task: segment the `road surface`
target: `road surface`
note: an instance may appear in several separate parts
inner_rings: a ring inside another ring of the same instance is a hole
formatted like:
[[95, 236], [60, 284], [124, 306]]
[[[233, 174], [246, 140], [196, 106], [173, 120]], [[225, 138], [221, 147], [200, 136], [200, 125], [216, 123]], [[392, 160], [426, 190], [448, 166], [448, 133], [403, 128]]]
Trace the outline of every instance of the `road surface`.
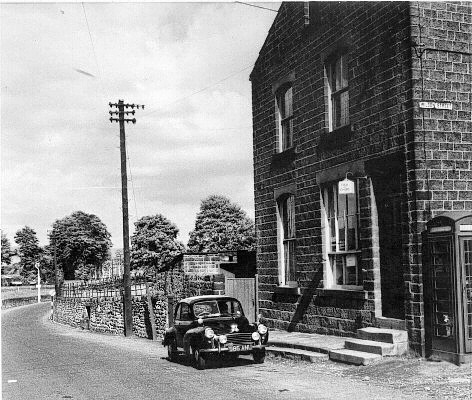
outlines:
[[159, 342], [136, 338], [128, 338], [98, 334], [54, 323], [49, 320], [50, 303], [42, 303], [2, 311], [2, 392], [4, 400], [41, 399], [180, 399], [185, 400], [212, 399], [355, 399], [398, 399], [405, 398], [400, 391], [389, 388], [374, 388], [365, 383], [327, 374], [315, 373], [306, 368], [299, 368], [295, 365], [288, 368], [282, 363], [269, 360], [264, 364], [254, 364], [250, 358], [242, 358], [235, 363], [215, 364], [205, 371], [196, 370], [183, 359], [174, 363], [166, 360], [166, 352]]

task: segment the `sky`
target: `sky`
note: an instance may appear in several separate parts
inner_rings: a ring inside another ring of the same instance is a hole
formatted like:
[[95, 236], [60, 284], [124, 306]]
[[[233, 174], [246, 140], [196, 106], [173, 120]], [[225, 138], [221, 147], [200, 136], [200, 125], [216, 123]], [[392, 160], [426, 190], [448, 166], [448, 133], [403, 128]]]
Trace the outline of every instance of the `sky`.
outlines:
[[[1, 228], [14, 246], [14, 234], [26, 225], [34, 229], [41, 244], [47, 244], [47, 232], [55, 221], [79, 210], [97, 215], [109, 229], [114, 247], [122, 247], [122, 221], [119, 125], [109, 121], [109, 102], [116, 103], [120, 98], [127, 103], [144, 104], [146, 109], [135, 112], [137, 123], [125, 125], [128, 157], [128, 188], [130, 229], [132, 234], [135, 221], [143, 216], [161, 214], [176, 224], [180, 231], [179, 239], [186, 244], [202, 200], [212, 194], [225, 195], [242, 207], [254, 219], [253, 181], [251, 87], [249, 76], [276, 13], [268, 10], [235, 3], [136, 3], [25, 3], [0, 5], [1, 33]], [[260, 6], [277, 10], [281, 3], [255, 3]]]

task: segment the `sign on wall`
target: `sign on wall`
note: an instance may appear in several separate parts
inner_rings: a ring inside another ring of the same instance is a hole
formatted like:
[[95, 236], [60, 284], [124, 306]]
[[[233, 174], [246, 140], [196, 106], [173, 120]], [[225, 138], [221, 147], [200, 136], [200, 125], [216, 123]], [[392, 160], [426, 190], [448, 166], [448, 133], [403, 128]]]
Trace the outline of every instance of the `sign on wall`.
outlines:
[[448, 110], [452, 110], [452, 103], [444, 102], [421, 101], [420, 101], [419, 103], [419, 107], [421, 108], [428, 109], [433, 109]]
[[339, 194], [354, 194], [355, 192], [355, 182], [346, 178], [338, 183], [338, 190]]

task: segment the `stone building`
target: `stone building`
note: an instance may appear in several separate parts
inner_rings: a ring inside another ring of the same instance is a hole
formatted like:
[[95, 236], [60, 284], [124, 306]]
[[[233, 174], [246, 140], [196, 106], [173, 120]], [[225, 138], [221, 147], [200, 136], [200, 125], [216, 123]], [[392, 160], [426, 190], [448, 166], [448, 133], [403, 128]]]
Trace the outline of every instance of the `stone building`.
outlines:
[[265, 324], [281, 329], [353, 336], [357, 328], [371, 326], [408, 330], [410, 349], [425, 355], [428, 331], [425, 327], [423, 245], [422, 234], [428, 221], [446, 211], [472, 212], [472, 149], [471, 90], [472, 2], [288, 2], [281, 5], [251, 73], [253, 110], [253, 145], [256, 225], [258, 240], [259, 307]]

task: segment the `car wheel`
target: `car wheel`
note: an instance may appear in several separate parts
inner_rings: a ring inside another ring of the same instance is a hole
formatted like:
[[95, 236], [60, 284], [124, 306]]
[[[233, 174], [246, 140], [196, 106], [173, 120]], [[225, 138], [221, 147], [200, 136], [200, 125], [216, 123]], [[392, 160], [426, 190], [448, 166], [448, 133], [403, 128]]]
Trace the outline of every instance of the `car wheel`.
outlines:
[[168, 359], [171, 361], [175, 361], [177, 357], [177, 349], [176, 344], [174, 339], [167, 347], [168, 355]]
[[265, 349], [264, 349], [260, 351], [254, 351], [253, 354], [253, 359], [255, 363], [260, 364], [264, 363], [265, 359]]
[[205, 369], [206, 365], [206, 360], [200, 350], [201, 349], [196, 348], [192, 348], [193, 358], [195, 364], [197, 368], [197, 369], [201, 370]]

